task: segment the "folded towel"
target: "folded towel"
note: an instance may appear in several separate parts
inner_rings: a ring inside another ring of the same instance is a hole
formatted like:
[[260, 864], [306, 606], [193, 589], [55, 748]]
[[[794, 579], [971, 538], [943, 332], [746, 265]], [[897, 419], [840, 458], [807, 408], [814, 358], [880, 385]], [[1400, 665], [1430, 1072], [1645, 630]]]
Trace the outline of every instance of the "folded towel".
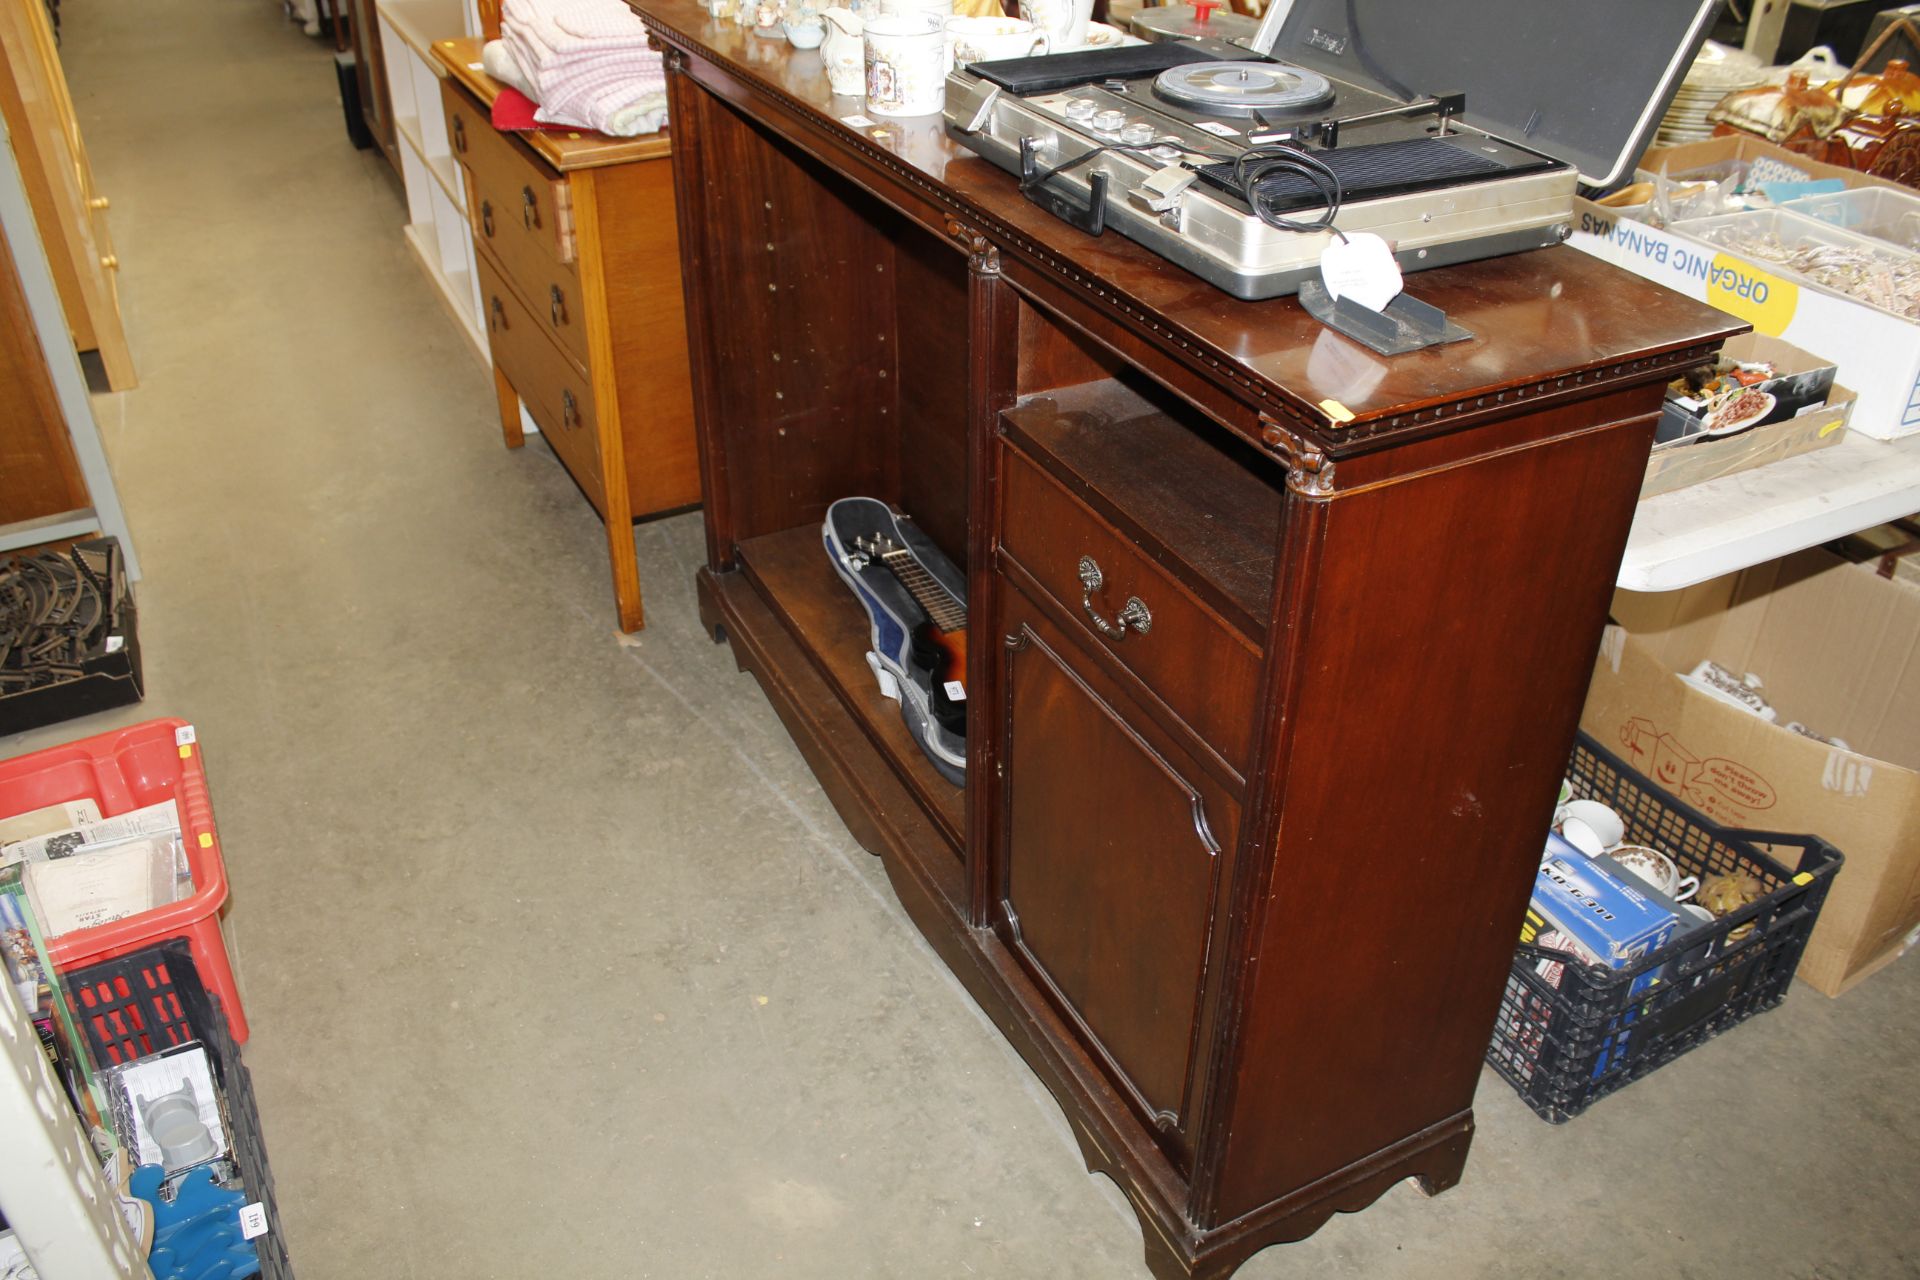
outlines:
[[502, 40], [486, 42], [482, 51], [482, 66], [487, 75], [530, 99], [535, 92], [531, 81]]
[[665, 71], [660, 55], [648, 47], [646, 27], [621, 0], [506, 0], [502, 15], [502, 49], [527, 82], [528, 95], [540, 104], [537, 121], [588, 128], [619, 136], [657, 130], [664, 125]]

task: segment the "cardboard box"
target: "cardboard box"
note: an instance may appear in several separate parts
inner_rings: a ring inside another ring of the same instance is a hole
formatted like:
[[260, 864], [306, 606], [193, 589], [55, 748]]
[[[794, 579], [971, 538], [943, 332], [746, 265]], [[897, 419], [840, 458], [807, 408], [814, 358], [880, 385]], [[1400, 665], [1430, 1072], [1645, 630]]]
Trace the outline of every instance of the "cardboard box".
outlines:
[[[1755, 332], [1729, 339], [1722, 351], [1728, 359], [1774, 364], [1780, 376], [1759, 386], [1775, 394], [1778, 402], [1772, 420], [1730, 436], [1719, 437], [1691, 434], [1655, 443], [1641, 490], [1642, 497], [1654, 496], [1837, 444], [1843, 439], [1856, 394], [1833, 383], [1834, 364], [1785, 342]], [[1671, 397], [1664, 405], [1660, 431], [1699, 428], [1700, 417]]]
[[1854, 391], [1836, 384], [1828, 404], [1807, 413], [1724, 438], [1692, 437], [1655, 446], [1641, 487], [1641, 498], [1652, 497], [1835, 445], [1843, 441], [1856, 398]]
[[[1920, 590], [1816, 549], [1677, 592], [1654, 595], [1618, 592], [1582, 718], [1582, 728], [1675, 795], [1729, 827], [1819, 835], [1846, 857], [1800, 966], [1799, 976], [1827, 995], [1837, 995], [1903, 953], [1920, 925]], [[1763, 692], [1780, 714], [1777, 726], [1714, 698], [1678, 678], [1704, 659], [1763, 679]], [[1794, 720], [1849, 744], [1837, 747], [1783, 727]]]
[[[1679, 232], [1620, 218], [1617, 211], [1577, 199], [1572, 245], [1749, 322], [1760, 334], [1781, 339], [1836, 363], [1840, 380], [1857, 392], [1849, 429], [1889, 440], [1920, 432], [1920, 323], [1787, 275], [1774, 264], [1751, 261]], [[1837, 178], [1852, 186], [1902, 187], [1861, 173], [1814, 161], [1753, 137], [1743, 136], [1648, 151], [1641, 168], [1671, 175], [1765, 158], [1816, 178]]]
[[[1721, 368], [1737, 363], [1773, 366], [1773, 375], [1762, 379], [1756, 371], [1738, 376], [1757, 380], [1746, 384], [1750, 389], [1772, 395], [1774, 404], [1755, 426], [1771, 425], [1826, 406], [1838, 371], [1834, 363], [1780, 340], [1751, 332], [1731, 337], [1721, 349]], [[1665, 444], [1709, 430], [1709, 399], [1683, 396], [1669, 387], [1655, 439]], [[1736, 381], [1731, 373], [1724, 381]]]
[[1870, 562], [1881, 577], [1897, 579], [1920, 589], [1920, 515], [1862, 530], [1829, 544], [1830, 549], [1851, 562]]

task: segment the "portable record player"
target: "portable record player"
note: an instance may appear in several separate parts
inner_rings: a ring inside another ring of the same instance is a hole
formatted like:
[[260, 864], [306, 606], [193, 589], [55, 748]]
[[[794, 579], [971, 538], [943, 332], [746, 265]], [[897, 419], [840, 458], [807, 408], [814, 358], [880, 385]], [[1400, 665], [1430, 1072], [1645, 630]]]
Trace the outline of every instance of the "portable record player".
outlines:
[[1369, 0], [1275, 0], [1250, 47], [1201, 39], [974, 63], [948, 76], [944, 119], [956, 141], [1019, 177], [1025, 196], [1093, 235], [1111, 227], [1242, 299], [1291, 294], [1317, 275], [1322, 251], [1335, 237], [1365, 230], [1385, 238], [1404, 272], [1551, 245], [1567, 237], [1578, 186], [1606, 187], [1630, 171], [1707, 32], [1719, 0], [1643, 0], [1601, 5], [1542, 4], [1539, 0]]

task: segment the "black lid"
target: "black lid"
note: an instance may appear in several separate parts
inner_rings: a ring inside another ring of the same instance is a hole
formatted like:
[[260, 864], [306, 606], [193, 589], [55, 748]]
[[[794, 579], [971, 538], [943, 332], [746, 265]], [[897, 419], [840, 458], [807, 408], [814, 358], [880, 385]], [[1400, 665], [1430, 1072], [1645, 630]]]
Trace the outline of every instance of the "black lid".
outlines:
[[1295, 0], [1283, 21], [1271, 55], [1404, 99], [1464, 91], [1468, 124], [1571, 163], [1590, 186], [1608, 186], [1630, 173], [1706, 37], [1720, 0], [1466, 0], [1450, 4], [1410, 0]]

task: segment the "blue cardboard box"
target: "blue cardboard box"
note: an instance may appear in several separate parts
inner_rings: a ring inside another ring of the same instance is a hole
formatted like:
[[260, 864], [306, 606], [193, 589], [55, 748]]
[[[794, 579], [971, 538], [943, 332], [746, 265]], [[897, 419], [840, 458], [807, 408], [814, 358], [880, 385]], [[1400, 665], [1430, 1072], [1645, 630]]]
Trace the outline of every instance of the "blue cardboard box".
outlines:
[[[1549, 839], [1548, 855], [1540, 865], [1529, 913], [1529, 934], [1557, 930], [1575, 945], [1574, 953], [1583, 961], [1615, 969], [1625, 968], [1668, 943], [1677, 927], [1676, 915], [1633, 882], [1610, 875], [1603, 865], [1584, 856], [1556, 836]], [[1636, 980], [1633, 990], [1635, 994], [1656, 982], [1657, 975], [1649, 973]]]

